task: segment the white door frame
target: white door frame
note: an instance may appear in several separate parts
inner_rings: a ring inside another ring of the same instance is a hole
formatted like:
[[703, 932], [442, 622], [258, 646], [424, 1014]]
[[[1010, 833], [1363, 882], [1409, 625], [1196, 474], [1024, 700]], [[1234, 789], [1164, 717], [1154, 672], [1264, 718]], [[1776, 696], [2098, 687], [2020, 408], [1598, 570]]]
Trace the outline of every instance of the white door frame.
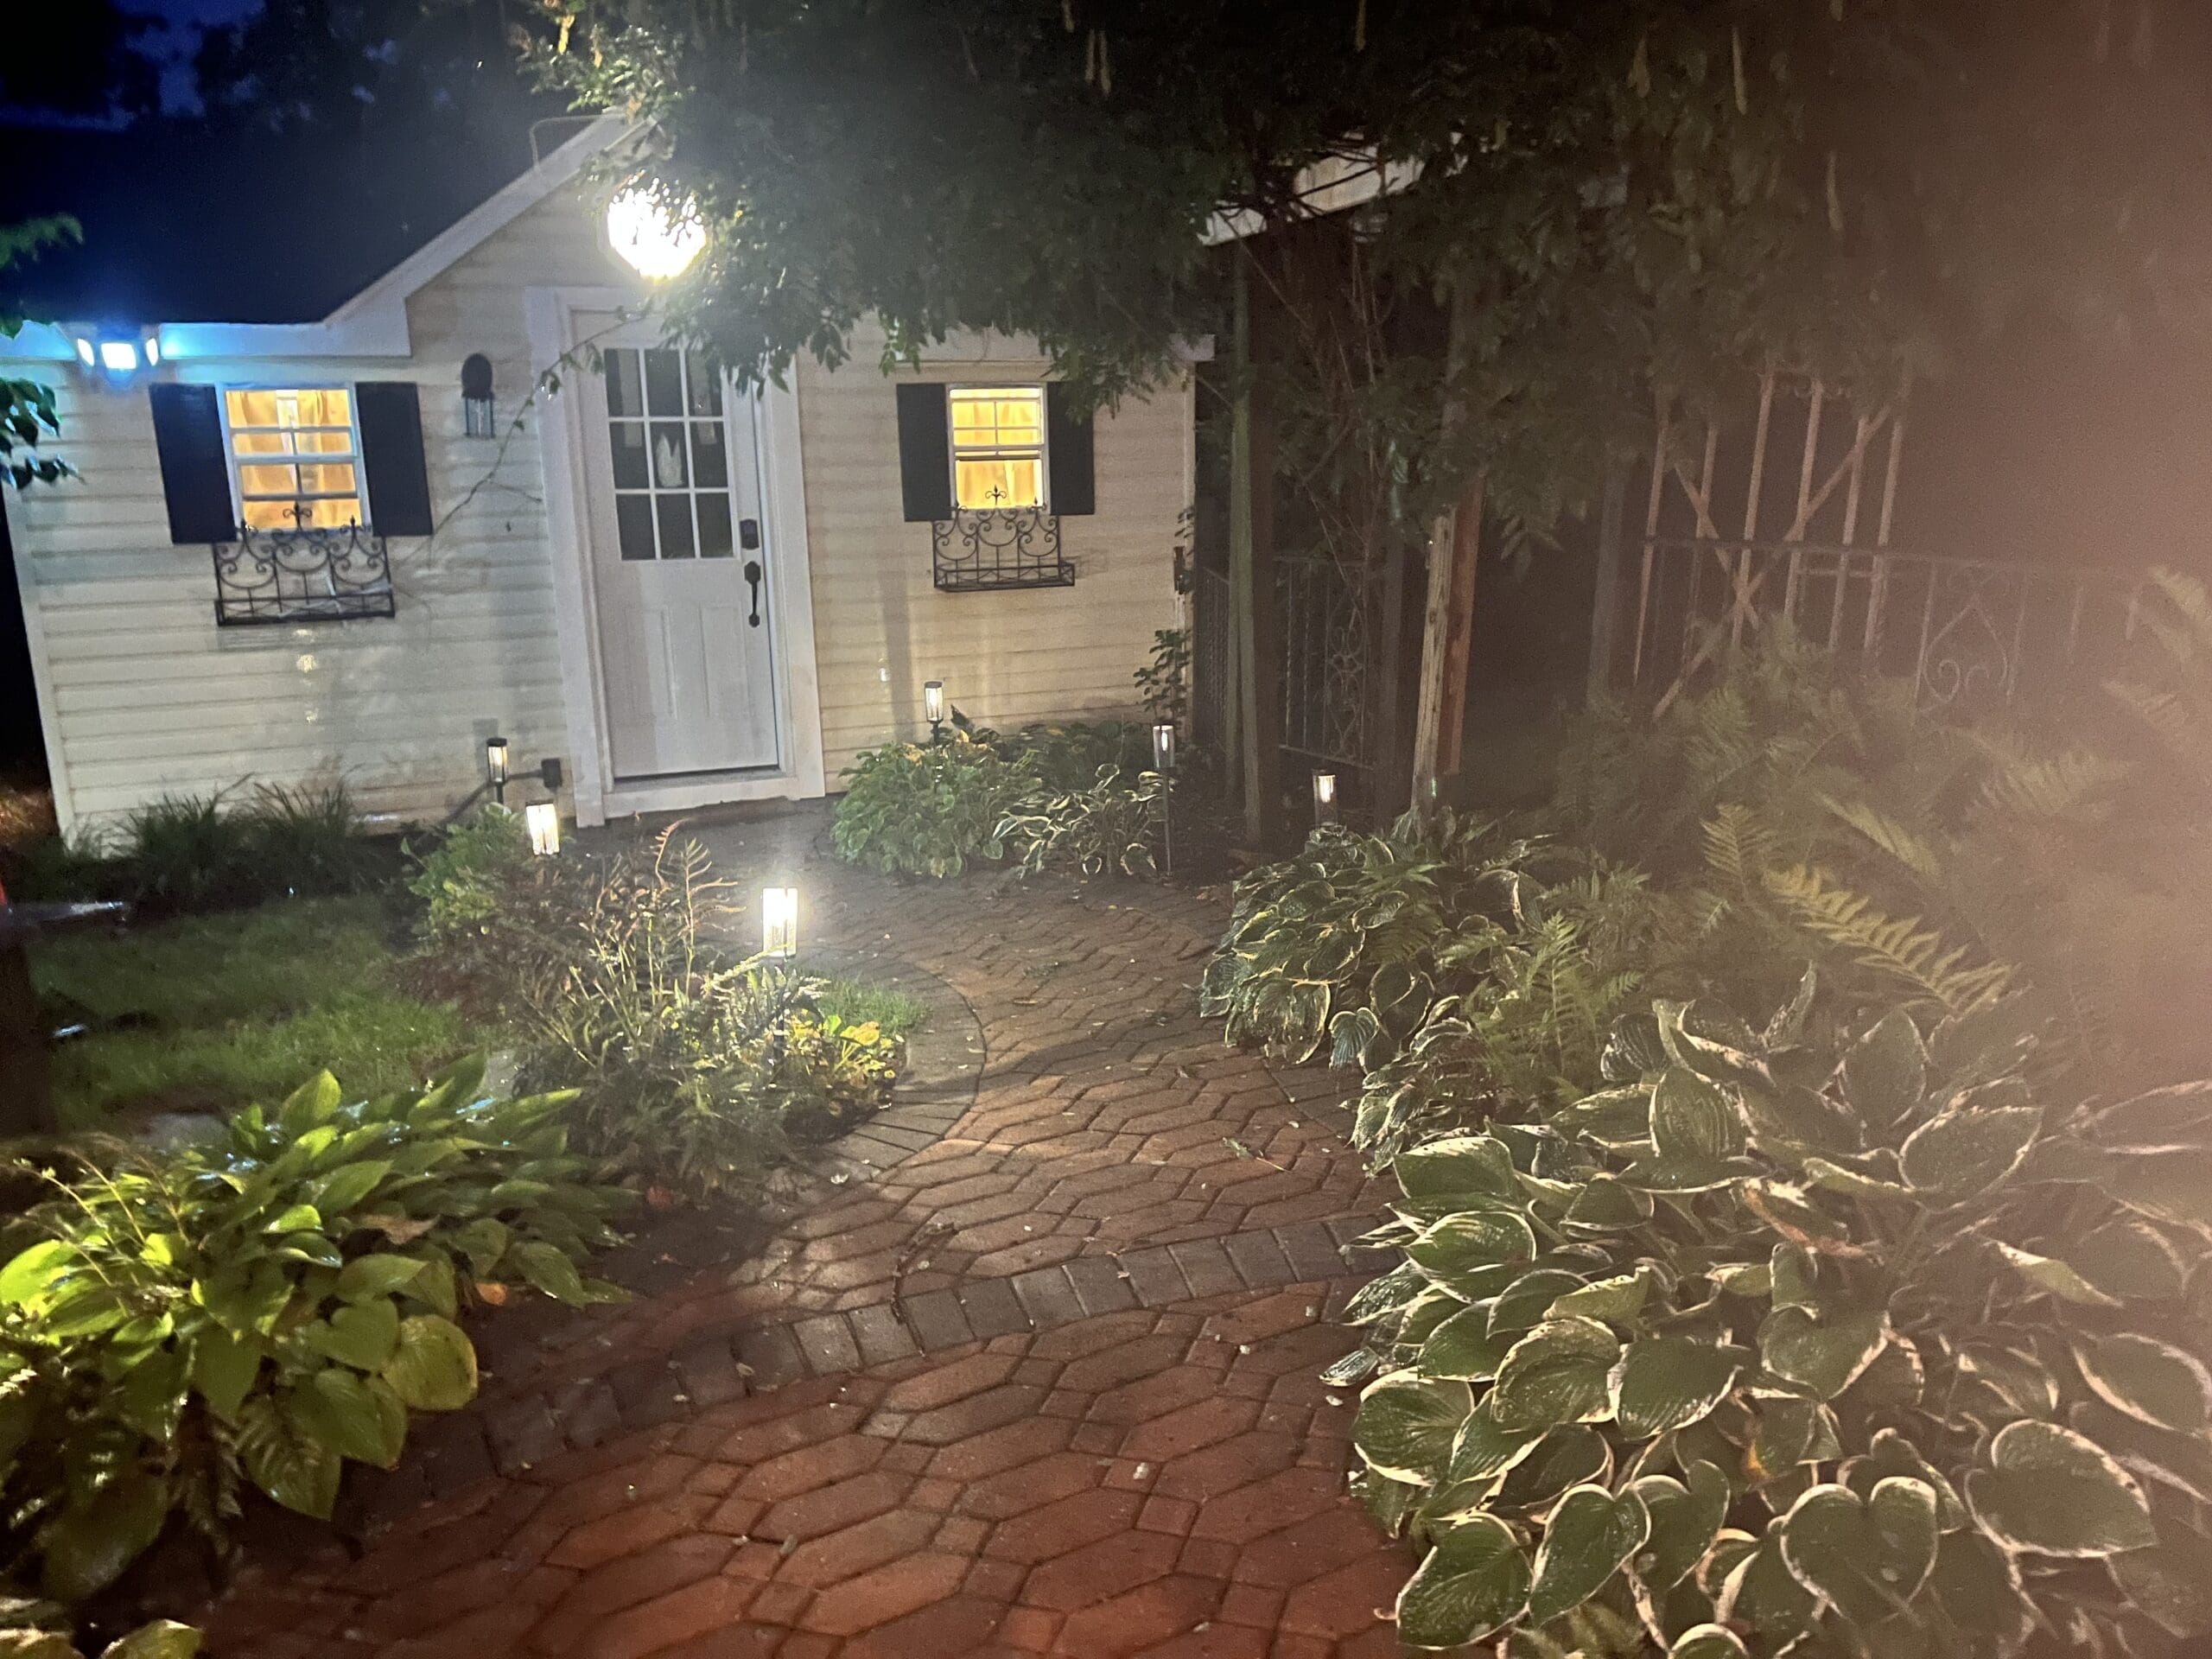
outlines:
[[[771, 658], [777, 689], [777, 766], [671, 783], [615, 783], [601, 664], [597, 599], [588, 568], [583, 400], [556, 394], [543, 400], [540, 426], [563, 702], [575, 760], [574, 800], [578, 823], [595, 826], [613, 817], [757, 799], [819, 798], [826, 790], [814, 631], [796, 375], [787, 387], [766, 387], [757, 404], [762, 518], [772, 614]], [[527, 288], [523, 296], [534, 382], [582, 346], [575, 320], [581, 311], [641, 315], [645, 309], [634, 291], [606, 287]], [[591, 370], [580, 359], [558, 370], [564, 383]]]

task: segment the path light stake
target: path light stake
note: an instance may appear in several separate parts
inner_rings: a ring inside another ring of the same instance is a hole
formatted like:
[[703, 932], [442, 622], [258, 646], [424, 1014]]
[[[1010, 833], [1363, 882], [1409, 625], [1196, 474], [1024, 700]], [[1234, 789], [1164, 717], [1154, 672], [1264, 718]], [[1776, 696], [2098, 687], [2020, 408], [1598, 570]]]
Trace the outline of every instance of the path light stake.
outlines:
[[1162, 875], [1172, 874], [1173, 855], [1172, 832], [1173, 806], [1173, 781], [1176, 760], [1176, 728], [1173, 721], [1159, 721], [1152, 728], [1154, 768], [1162, 779], [1161, 804]]
[[1338, 776], [1332, 772], [1317, 770], [1312, 773], [1312, 785], [1314, 820], [1317, 826], [1338, 822]]
[[561, 828], [557, 804], [551, 801], [531, 803], [525, 809], [525, 823], [532, 853], [537, 855], [552, 855], [559, 853], [561, 843]]
[[797, 955], [798, 945], [798, 890], [794, 887], [772, 887], [764, 889], [761, 895], [762, 956], [790, 959]]
[[923, 686], [925, 718], [931, 728], [931, 743], [933, 747], [940, 743], [945, 710], [944, 684], [941, 680], [929, 680]]
[[505, 736], [493, 735], [486, 741], [486, 780], [496, 801], [504, 805], [504, 791], [509, 779], [509, 745]]

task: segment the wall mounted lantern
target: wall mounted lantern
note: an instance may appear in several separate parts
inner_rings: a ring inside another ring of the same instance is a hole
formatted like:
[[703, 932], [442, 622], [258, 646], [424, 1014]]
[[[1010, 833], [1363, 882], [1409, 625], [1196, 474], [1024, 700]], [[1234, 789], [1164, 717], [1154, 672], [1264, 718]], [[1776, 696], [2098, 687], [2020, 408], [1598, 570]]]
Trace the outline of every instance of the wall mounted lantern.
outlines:
[[162, 356], [157, 328], [91, 332], [73, 336], [73, 345], [79, 362], [86, 369], [97, 370], [112, 382], [125, 382], [146, 369], [158, 366]]
[[493, 365], [489, 359], [482, 353], [473, 353], [463, 361], [461, 377], [465, 435], [471, 439], [487, 439], [496, 435], [496, 416]]

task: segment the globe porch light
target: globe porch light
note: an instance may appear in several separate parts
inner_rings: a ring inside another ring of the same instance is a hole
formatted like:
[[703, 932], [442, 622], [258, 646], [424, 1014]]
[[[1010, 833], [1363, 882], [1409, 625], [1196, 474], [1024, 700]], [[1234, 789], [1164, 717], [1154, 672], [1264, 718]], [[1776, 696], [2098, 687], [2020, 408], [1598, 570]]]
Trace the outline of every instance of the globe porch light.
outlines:
[[606, 223], [610, 244], [616, 254], [648, 281], [667, 281], [682, 274], [705, 248], [705, 229], [696, 210], [687, 204], [677, 207], [644, 184], [633, 184], [616, 194], [607, 206]]
[[525, 823], [532, 853], [537, 855], [551, 855], [558, 853], [561, 846], [561, 831], [558, 808], [555, 802], [547, 801], [530, 804], [525, 810]]
[[795, 887], [764, 888], [761, 897], [762, 936], [762, 956], [787, 958], [797, 956], [798, 893]]

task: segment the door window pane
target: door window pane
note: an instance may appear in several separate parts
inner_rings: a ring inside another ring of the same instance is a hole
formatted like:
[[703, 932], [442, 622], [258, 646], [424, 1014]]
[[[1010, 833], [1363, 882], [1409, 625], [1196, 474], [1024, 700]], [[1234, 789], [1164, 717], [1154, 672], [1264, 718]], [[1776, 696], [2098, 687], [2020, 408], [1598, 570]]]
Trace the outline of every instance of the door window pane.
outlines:
[[689, 496], [683, 494], [658, 495], [655, 500], [660, 532], [660, 555], [664, 560], [693, 557], [694, 552], [691, 508]]
[[625, 560], [652, 560], [655, 556], [654, 521], [652, 498], [643, 494], [620, 494], [615, 499], [620, 557]]
[[721, 487], [728, 480], [728, 469], [724, 454], [723, 429], [720, 420], [695, 420], [690, 425], [693, 455], [694, 477], [699, 487], [704, 489]]
[[681, 422], [656, 422], [652, 423], [652, 471], [655, 487], [664, 490], [685, 488], [690, 481], [685, 454], [683, 427]]
[[684, 413], [679, 353], [668, 348], [654, 348], [643, 353], [649, 413], [657, 416], [680, 416]]
[[628, 348], [609, 348], [603, 353], [603, 371], [606, 380], [609, 414], [615, 416], [637, 416], [645, 413], [638, 352]]
[[708, 558], [730, 557], [733, 553], [732, 521], [728, 493], [702, 492], [696, 498], [697, 505], [700, 556]]
[[721, 378], [720, 371], [698, 352], [687, 353], [686, 370], [689, 385], [689, 406], [691, 415], [719, 416], [722, 411]]
[[642, 489], [649, 486], [646, 457], [645, 426], [641, 422], [617, 421], [610, 423], [610, 438], [613, 452], [613, 469], [615, 486], [620, 489]]

